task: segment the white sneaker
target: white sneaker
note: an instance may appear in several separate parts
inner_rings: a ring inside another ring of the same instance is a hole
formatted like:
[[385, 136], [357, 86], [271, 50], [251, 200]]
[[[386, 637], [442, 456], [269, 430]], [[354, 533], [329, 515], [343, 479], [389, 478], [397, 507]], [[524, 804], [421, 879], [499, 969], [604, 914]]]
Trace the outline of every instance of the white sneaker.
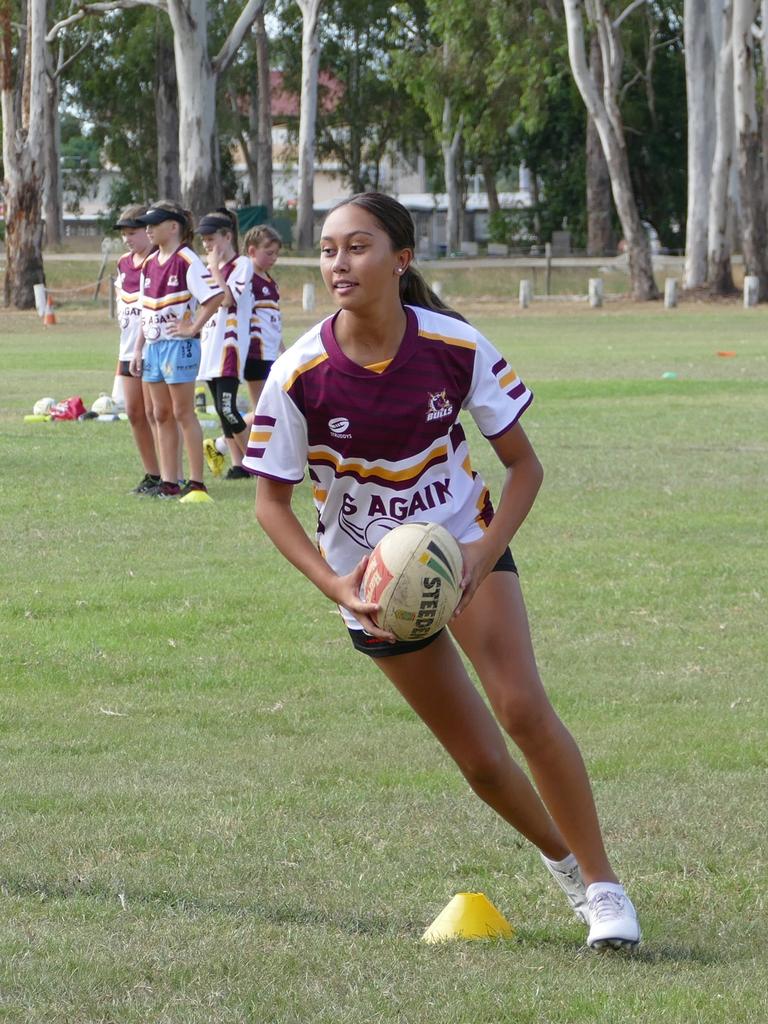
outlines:
[[575, 914], [584, 924], [589, 925], [589, 915], [587, 903], [587, 893], [577, 861], [572, 854], [562, 862], [554, 862], [548, 859], [540, 851], [542, 862], [564, 892]]
[[586, 890], [590, 929], [587, 941], [590, 948], [601, 951], [608, 948], [636, 950], [640, 942], [641, 933], [635, 909], [625, 892], [622, 886], [611, 883], [594, 883]]

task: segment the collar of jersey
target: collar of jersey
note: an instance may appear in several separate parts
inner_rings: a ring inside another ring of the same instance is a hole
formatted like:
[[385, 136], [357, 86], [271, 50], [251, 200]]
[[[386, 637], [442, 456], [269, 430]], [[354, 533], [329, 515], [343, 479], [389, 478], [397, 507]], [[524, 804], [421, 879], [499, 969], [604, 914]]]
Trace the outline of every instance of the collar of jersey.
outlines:
[[376, 372], [358, 364], [347, 357], [339, 347], [334, 331], [334, 325], [340, 310], [321, 324], [321, 341], [328, 355], [330, 363], [338, 370], [352, 376], [371, 379], [380, 379], [395, 371], [411, 357], [418, 338], [418, 321], [415, 312], [409, 307], [404, 307], [407, 319], [406, 326], [399, 349], [383, 372]]

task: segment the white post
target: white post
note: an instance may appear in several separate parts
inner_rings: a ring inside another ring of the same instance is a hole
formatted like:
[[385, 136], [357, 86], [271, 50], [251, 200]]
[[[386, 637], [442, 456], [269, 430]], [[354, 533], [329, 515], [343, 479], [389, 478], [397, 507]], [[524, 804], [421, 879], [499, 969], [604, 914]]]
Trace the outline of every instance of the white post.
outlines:
[[315, 308], [315, 287], [313, 283], [308, 282], [303, 285], [302, 296], [302, 307], [305, 312], [313, 312]]
[[665, 281], [664, 296], [664, 306], [668, 309], [675, 308], [678, 303], [677, 280], [673, 278], [667, 278]]
[[532, 299], [532, 294], [531, 281], [527, 279], [520, 280], [519, 289], [519, 304], [521, 309], [525, 309], [529, 306]]
[[45, 315], [46, 307], [46, 288], [44, 284], [40, 283], [33, 285], [35, 303], [36, 311], [41, 318]]
[[590, 306], [594, 308], [601, 307], [603, 303], [603, 282], [601, 278], [590, 278], [588, 285], [589, 302]]
[[443, 282], [438, 280], [432, 281], [431, 287], [432, 291], [439, 297], [442, 298], [444, 289]]
[[759, 277], [752, 275], [747, 275], [744, 279], [743, 304], [745, 308], [756, 306], [758, 301], [759, 287]]

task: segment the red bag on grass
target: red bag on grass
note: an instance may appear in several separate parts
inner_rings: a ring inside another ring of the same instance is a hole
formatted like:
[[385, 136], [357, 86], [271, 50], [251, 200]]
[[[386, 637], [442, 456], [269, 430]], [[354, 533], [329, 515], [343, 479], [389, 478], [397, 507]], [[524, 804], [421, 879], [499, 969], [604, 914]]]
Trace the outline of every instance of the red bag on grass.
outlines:
[[75, 396], [54, 404], [50, 410], [50, 415], [53, 420], [76, 420], [87, 411], [80, 396]]

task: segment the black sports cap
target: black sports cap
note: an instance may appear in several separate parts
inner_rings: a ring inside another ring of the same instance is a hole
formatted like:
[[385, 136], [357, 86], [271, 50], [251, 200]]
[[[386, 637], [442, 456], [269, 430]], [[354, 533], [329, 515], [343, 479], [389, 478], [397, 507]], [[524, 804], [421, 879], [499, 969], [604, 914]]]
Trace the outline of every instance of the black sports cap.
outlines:
[[151, 207], [147, 212], [136, 219], [140, 226], [152, 225], [156, 225], [168, 220], [173, 220], [183, 225], [187, 225], [187, 219], [184, 214], [173, 210], [159, 206], [157, 207]]
[[128, 228], [134, 229], [137, 228], [145, 227], [145, 223], [137, 218], [122, 218], [113, 225], [114, 230], [118, 230]]
[[233, 221], [223, 215], [210, 214], [203, 217], [200, 221], [196, 229], [196, 233], [203, 235], [212, 234], [219, 230], [234, 230]]

